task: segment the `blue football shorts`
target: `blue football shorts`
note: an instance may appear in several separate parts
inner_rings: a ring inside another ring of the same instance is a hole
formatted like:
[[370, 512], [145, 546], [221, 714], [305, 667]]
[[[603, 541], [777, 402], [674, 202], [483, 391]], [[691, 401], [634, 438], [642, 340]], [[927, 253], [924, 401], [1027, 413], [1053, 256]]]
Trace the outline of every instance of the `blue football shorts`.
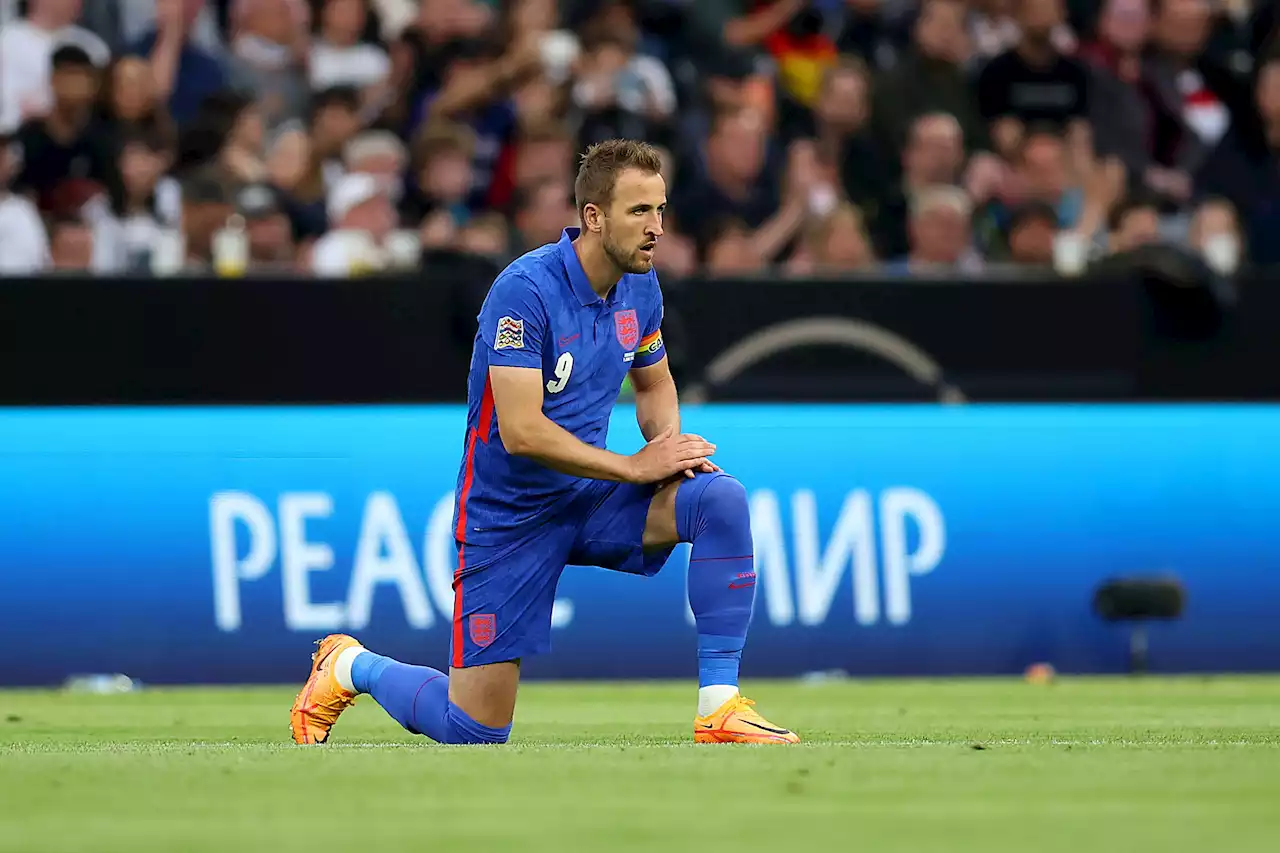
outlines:
[[457, 668], [516, 660], [549, 651], [552, 610], [558, 581], [566, 564], [592, 566], [650, 577], [660, 571], [674, 548], [645, 551], [642, 546], [648, 511], [656, 486], [585, 480], [576, 495], [556, 517], [535, 526], [517, 540], [493, 546], [458, 543], [459, 570], [454, 583], [454, 615], [451, 640], [451, 666]]

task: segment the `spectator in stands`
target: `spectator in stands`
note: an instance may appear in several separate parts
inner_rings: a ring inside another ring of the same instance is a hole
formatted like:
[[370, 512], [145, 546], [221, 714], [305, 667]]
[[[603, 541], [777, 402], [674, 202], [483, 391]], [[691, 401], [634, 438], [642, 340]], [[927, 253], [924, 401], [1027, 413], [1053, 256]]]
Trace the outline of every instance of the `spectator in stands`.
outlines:
[[[547, 243], [556, 242], [560, 237], [563, 229], [577, 224], [578, 216], [565, 185], [551, 180], [544, 180], [518, 192], [516, 198], [515, 223], [518, 236], [518, 250], [527, 251]], [[665, 253], [668, 237], [664, 234], [661, 242]]]
[[79, 47], [65, 46], [56, 50], [51, 56], [53, 103], [46, 117], [25, 123], [14, 138], [22, 151], [22, 168], [15, 183], [15, 190], [33, 193], [41, 210], [72, 215], [91, 197], [104, 190], [117, 204], [124, 196], [118, 161], [118, 141], [113, 129], [95, 116], [100, 74], [87, 53]]
[[501, 203], [510, 195], [509, 176], [500, 174], [509, 157], [508, 147], [514, 143], [517, 127], [514, 104], [510, 96], [514, 84], [537, 68], [539, 59], [535, 51], [528, 49], [501, 55], [491, 41], [473, 40], [455, 43], [449, 47], [448, 58], [438, 84], [430, 86], [419, 96], [407, 129], [411, 134], [428, 122], [446, 119], [469, 125], [477, 138], [473, 163], [474, 177], [471, 205], [474, 210]]
[[805, 112], [806, 120], [797, 128], [801, 138], [812, 139], [816, 147], [822, 185], [842, 192], [845, 198], [864, 205], [870, 204], [883, 196], [891, 179], [877, 142], [869, 129], [870, 103], [870, 71], [860, 60], [850, 57], [831, 65], [824, 74], [812, 113]]
[[795, 19], [804, 13], [808, 4], [805, 0], [769, 0], [759, 3], [748, 0], [704, 0], [686, 5], [685, 32], [690, 54], [705, 62], [711, 62], [731, 51], [746, 52], [763, 46], [769, 37], [783, 30]]
[[764, 260], [753, 239], [753, 230], [744, 221], [728, 216], [723, 216], [712, 221], [706, 232], [705, 274], [714, 277], [730, 277], [758, 272], [764, 267]]
[[1228, 69], [1238, 75], [1249, 75], [1255, 65], [1255, 54], [1265, 54], [1266, 50], [1259, 50], [1257, 42], [1271, 35], [1274, 25], [1266, 19], [1276, 11], [1274, 4], [1252, 0], [1221, 0], [1213, 5], [1216, 13], [1204, 54], [1215, 66]]
[[373, 175], [349, 174], [339, 179], [329, 196], [327, 207], [331, 230], [318, 240], [313, 248], [312, 269], [316, 275], [331, 277], [358, 277], [378, 272], [386, 267], [387, 261], [382, 244], [396, 225], [394, 208], [381, 183]]
[[230, 217], [235, 213], [234, 194], [229, 184], [220, 178], [214, 169], [203, 168], [194, 170], [183, 178], [181, 186], [182, 209], [181, 222], [187, 257], [192, 266], [208, 269], [212, 261], [212, 247], [214, 235], [227, 226]]
[[1088, 125], [1088, 76], [1082, 62], [1063, 54], [1054, 42], [1054, 34], [1063, 23], [1062, 0], [1020, 0], [1017, 13], [1020, 37], [1015, 47], [993, 58], [982, 70], [977, 86], [979, 106], [984, 117], [990, 124], [991, 136], [997, 151], [1009, 160], [1015, 159], [1028, 126], [1050, 125], [1070, 134], [1074, 151], [1082, 152], [1089, 146]]
[[328, 229], [327, 213], [325, 207], [326, 187], [322, 165], [313, 154], [310, 137], [302, 127], [284, 128], [275, 138], [267, 155], [266, 164], [268, 179], [291, 223], [295, 239], [303, 245], [320, 236]]
[[1221, 274], [1228, 275], [1235, 273], [1240, 264], [1243, 254], [1241, 232], [1235, 208], [1225, 199], [1209, 199], [1198, 207], [1192, 219], [1188, 233], [1190, 247], [1201, 255], [1213, 270]]
[[311, 171], [312, 162], [310, 137], [300, 124], [295, 123], [281, 129], [270, 141], [266, 148], [266, 167], [268, 180], [277, 193], [291, 197]]
[[460, 40], [480, 38], [493, 26], [492, 8], [465, 0], [435, 0], [418, 3], [414, 17], [389, 46], [392, 72], [391, 79], [398, 96], [389, 107], [387, 119], [411, 135], [410, 120], [423, 94], [440, 86], [455, 45]]
[[1158, 202], [1149, 197], [1135, 196], [1124, 201], [1114, 209], [1110, 217], [1107, 250], [1108, 254], [1117, 254], [1131, 251], [1141, 246], [1157, 242], [1160, 238], [1160, 223]]
[[406, 226], [420, 227], [428, 216], [439, 213], [449, 218], [455, 228], [465, 225], [471, 215], [469, 203], [473, 181], [472, 164], [474, 160], [475, 138], [470, 128], [458, 123], [443, 121], [425, 128], [419, 135], [414, 152], [414, 180], [400, 207], [402, 220]]
[[[513, 157], [513, 182], [515, 190], [526, 189], [543, 181], [554, 181], [568, 188], [572, 185], [576, 169], [576, 145], [573, 135], [560, 123], [552, 119], [545, 120], [524, 127], [519, 135]], [[674, 189], [668, 183], [668, 193]]]
[[1060, 131], [1051, 126], [1026, 132], [1017, 155], [1013, 179], [1007, 193], [986, 205], [979, 218], [979, 246], [987, 258], [1003, 257], [1007, 251], [1013, 223], [1013, 212], [1020, 206], [1027, 203], [1045, 204], [1054, 210], [1058, 219], [1057, 228], [1073, 229], [1080, 223], [1085, 204], [1084, 189], [1074, 177], [1065, 142]]
[[[717, 116], [701, 157], [682, 173], [678, 185], [672, 189], [677, 199], [674, 206], [686, 213], [686, 222], [695, 215], [702, 229], [695, 236], [706, 250], [714, 236], [708, 232], [709, 224], [729, 218], [740, 219], [750, 228], [759, 232], [756, 245], [767, 242], [776, 251], [789, 240], [803, 219], [803, 210], [790, 212], [790, 216], [782, 217], [778, 181], [769, 168], [769, 140], [763, 119], [756, 111], [746, 108], [725, 112]], [[762, 255], [767, 261], [772, 255]]]
[[707, 135], [714, 116], [722, 112], [744, 109], [753, 110], [769, 123], [773, 123], [777, 109], [777, 97], [771, 75], [767, 74], [751, 55], [730, 49], [720, 55], [709, 58], [703, 53], [692, 59], [701, 70], [698, 77], [697, 111], [682, 117], [680, 125], [682, 134], [690, 140], [701, 139]]
[[786, 272], [793, 277], [856, 270], [866, 270], [873, 267], [876, 260], [858, 207], [845, 203], [840, 205], [824, 216], [813, 216], [806, 225], [799, 247], [788, 263]]
[[1145, 91], [1149, 112], [1154, 116], [1153, 137], [1153, 167], [1145, 175], [1147, 187], [1161, 195], [1166, 206], [1183, 207], [1193, 198], [1195, 174], [1203, 165], [1213, 148], [1223, 140], [1233, 123], [1233, 111], [1241, 115], [1248, 109], [1241, 104], [1242, 93], [1230, 72], [1205, 58], [1203, 53], [1210, 26], [1210, 11], [1207, 0], [1155, 0], [1154, 46], [1145, 68]]
[[880, 257], [897, 258], [906, 255], [909, 249], [908, 235], [911, 197], [928, 186], [958, 185], [964, 161], [962, 128], [954, 117], [945, 113], [926, 113], [914, 121], [902, 156], [900, 180], [886, 188], [870, 207], [871, 230]]
[[565, 94], [566, 87], [558, 87], [552, 84], [545, 75], [539, 75], [524, 82], [513, 91], [512, 100], [516, 114], [517, 134], [522, 135], [530, 127], [547, 122], [549, 117], [561, 116], [569, 113], [568, 98]]
[[[156, 0], [113, 0], [109, 4], [98, 0], [92, 0], [85, 4], [86, 13], [93, 13], [90, 17], [98, 34], [123, 47], [134, 44], [156, 30], [161, 11]], [[226, 10], [231, 0], [214, 0], [213, 4], [203, 3], [201, 9], [192, 12], [193, 22], [189, 28], [191, 43], [211, 56], [225, 56], [227, 40], [222, 28], [225, 23], [225, 15], [215, 14], [215, 7]]]
[[[195, 129], [186, 135], [184, 142], [185, 154], [189, 156], [193, 153], [192, 138], [199, 133], [201, 147], [207, 146], [214, 154], [207, 160], [215, 169], [220, 179], [230, 183], [234, 191], [246, 185], [264, 181], [268, 178], [265, 157], [265, 133], [263, 113], [256, 100], [228, 89], [206, 98], [194, 124]], [[202, 157], [189, 164], [193, 166], [198, 165]]]
[[53, 93], [50, 73], [52, 56], [56, 48], [64, 46], [80, 47], [98, 69], [105, 67], [111, 58], [108, 46], [95, 34], [75, 24], [81, 13], [82, 0], [30, 0], [27, 18], [9, 22], [0, 29], [0, 131], [17, 129], [22, 123], [45, 117], [53, 106]]
[[172, 137], [159, 128], [132, 128], [124, 133], [120, 161], [124, 192], [121, 202], [114, 211], [119, 223], [119, 238], [123, 254], [121, 265], [124, 269], [141, 270], [148, 267], [152, 249], [162, 231], [178, 227], [181, 215], [181, 188], [174, 179], [164, 176], [175, 157], [175, 143]]
[[359, 91], [350, 87], [334, 87], [316, 94], [312, 104], [309, 126], [312, 159], [326, 189], [340, 177], [342, 172], [341, 158], [347, 145], [362, 129]]
[[1151, 28], [1147, 0], [1105, 0], [1098, 23], [1096, 41], [1083, 47], [1080, 54], [1086, 65], [1090, 82], [1089, 115], [1096, 151], [1100, 157], [1117, 159], [1126, 170], [1126, 178], [1131, 185], [1156, 190], [1162, 183], [1161, 169], [1152, 162], [1153, 121], [1145, 99], [1143, 78], [1143, 54]]
[[403, 196], [404, 184], [403, 177], [408, 164], [408, 156], [404, 145], [395, 134], [388, 131], [367, 131], [353, 138], [344, 149], [343, 167], [346, 174], [367, 174], [376, 177], [394, 203], [398, 203]]
[[1049, 268], [1053, 263], [1055, 239], [1060, 229], [1059, 213], [1052, 205], [1042, 201], [1032, 201], [1014, 209], [1010, 216], [1008, 243], [1008, 261], [1018, 265]]
[[289, 269], [293, 264], [296, 252], [289, 221], [280, 205], [276, 192], [268, 185], [252, 185], [241, 190], [236, 199], [237, 212], [244, 220], [249, 253], [250, 265], [259, 269], [280, 271]]
[[910, 246], [909, 255], [886, 264], [885, 271], [898, 274], [944, 274], [977, 272], [981, 267], [981, 260], [971, 247], [970, 220], [973, 212], [971, 201], [961, 188], [946, 185], [926, 187], [913, 194], [909, 226]]
[[145, 131], [157, 130], [166, 133], [173, 132], [166, 108], [156, 101], [154, 87], [154, 80], [148, 60], [137, 57], [126, 56], [119, 59], [110, 67], [102, 93], [100, 111], [104, 120], [113, 125], [122, 133], [135, 129]]
[[78, 216], [56, 216], [50, 227], [50, 253], [53, 271], [71, 273], [82, 273], [90, 271], [93, 267], [95, 236], [93, 229]]
[[[974, 0], [968, 19], [968, 31], [975, 58], [984, 61], [1016, 48], [1021, 36], [1021, 29], [1012, 10], [1020, 0]], [[1052, 44], [1062, 53], [1069, 54], [1076, 48], [1075, 36], [1070, 27], [1064, 22], [1057, 25], [1052, 31]]]
[[1015, 48], [1020, 36], [1020, 29], [1011, 12], [1015, 0], [972, 0], [967, 17], [967, 31], [974, 60], [984, 62]]
[[500, 213], [490, 212], [473, 218], [461, 230], [459, 244], [463, 251], [474, 254], [499, 258], [504, 262], [510, 260], [510, 237], [507, 222]]
[[50, 263], [48, 237], [37, 209], [30, 200], [21, 195], [10, 192], [9, 187], [19, 170], [20, 150], [7, 133], [0, 129], [0, 275], [16, 276], [37, 274], [47, 269]]
[[1258, 264], [1280, 263], [1280, 242], [1275, 238], [1280, 232], [1280, 54], [1265, 58], [1258, 69], [1254, 92], [1256, 108], [1256, 127], [1242, 123], [1234, 127], [1216, 147], [1196, 176], [1196, 192], [1201, 197], [1221, 197], [1229, 200], [1240, 213], [1251, 260]]
[[[891, 66], [896, 60], [909, 25], [903, 20], [906, 13], [916, 11], [913, 5], [901, 4], [879, 0], [844, 0], [843, 22], [837, 42], [837, 47], [841, 56], [856, 56], [869, 66]], [[837, 4], [831, 3], [824, 8], [828, 15]]]
[[[1240, 97], [1249, 59], [1242, 48], [1266, 43], [1276, 14], [1259, 9], [1250, 38], [1243, 3], [1230, 1], [1208, 50], [1208, 0], [1154, 0], [1150, 17], [1144, 0], [584, 0], [111, 0], [28, 0], [31, 15], [0, 30], [0, 133], [17, 89], [39, 88], [26, 52], [79, 46], [94, 63], [107, 60], [106, 46], [134, 46], [115, 62], [95, 114], [84, 126], [38, 117], [19, 134], [30, 149], [16, 182], [62, 220], [77, 217], [93, 230], [92, 269], [138, 268], [150, 235], [183, 220], [194, 259], [208, 258], [208, 238], [237, 211], [244, 216], [254, 254], [289, 261], [294, 247], [311, 270], [311, 241], [320, 240], [319, 263], [350, 272], [414, 257], [412, 237], [322, 240], [327, 231], [347, 233], [389, 200], [426, 246], [504, 254], [552, 240], [576, 218], [570, 191], [581, 141], [630, 134], [667, 144], [671, 208], [656, 262], [665, 276], [687, 275], [702, 257], [716, 274], [744, 274], [777, 264], [793, 273], [860, 268], [876, 253], [908, 271], [978, 268], [956, 216], [960, 187], [979, 214], [971, 231], [988, 259], [1043, 265], [1056, 235], [1137, 244], [1154, 231], [1146, 201], [1127, 205], [1113, 228], [1101, 228], [1106, 209], [1128, 191], [1159, 196], [1165, 235], [1184, 234], [1194, 201], [1221, 196], [1236, 204], [1252, 255], [1279, 260], [1280, 200], [1273, 151], [1280, 150], [1280, 79], [1263, 53], [1254, 100]], [[1210, 204], [1197, 214], [1188, 237], [1225, 264], [1230, 243], [1227, 208]], [[1089, 91], [1082, 90], [1063, 2], [1085, 46]], [[361, 174], [379, 178], [377, 198], [358, 199]], [[101, 40], [72, 26], [80, 5]], [[64, 131], [59, 138], [31, 136], [51, 120]], [[51, 110], [56, 76], [45, 72], [43, 86]], [[78, 57], [67, 66], [72, 82], [85, 65]], [[329, 223], [328, 208], [344, 209], [342, 221]], [[286, 216], [290, 239], [277, 239]], [[0, 209], [19, 210], [11, 195]]]
[[180, 124], [194, 117], [205, 97], [224, 89], [229, 81], [222, 60], [194, 42], [192, 30], [205, 6], [205, 0], [155, 0], [155, 26], [135, 42], [129, 52], [149, 60], [154, 80], [156, 98], [163, 103], [167, 103], [169, 112]]
[[912, 125], [920, 116], [930, 113], [945, 113], [955, 117], [963, 131], [966, 150], [972, 151], [988, 149], [987, 131], [978, 108], [977, 95], [964, 67], [968, 59], [968, 46], [964, 29], [965, 5], [961, 0], [924, 0], [914, 28], [912, 46], [893, 69], [878, 75], [873, 102], [872, 119], [885, 152], [899, 152], [906, 146]]
[[655, 58], [637, 54], [638, 33], [630, 22], [612, 30], [601, 27], [589, 37], [579, 64], [580, 71], [573, 87], [572, 98], [579, 122], [578, 147], [582, 149], [597, 142], [620, 137], [646, 139], [664, 136], [676, 107], [674, 85], [665, 66]]
[[430, 213], [423, 219], [419, 231], [419, 236], [421, 244], [425, 250], [456, 251], [462, 227], [444, 210], [438, 210]]
[[391, 66], [389, 55], [381, 46], [362, 41], [368, 18], [366, 0], [325, 0], [321, 3], [319, 36], [311, 46], [309, 66], [310, 85], [315, 91], [337, 86], [349, 86], [361, 92], [365, 104], [380, 105], [382, 100], [391, 94], [389, 85]]
[[305, 116], [310, 87], [304, 67], [310, 53], [310, 9], [307, 0], [232, 0], [233, 38], [231, 44], [230, 76], [235, 87], [253, 95], [268, 129], [273, 129], [286, 122], [298, 120]]
[[795, 137], [815, 140], [822, 158], [831, 162], [842, 162], [848, 157], [860, 156], [875, 157], [878, 153], [865, 133], [870, 113], [871, 74], [866, 65], [856, 58], [847, 57], [829, 66], [822, 78], [813, 109], [804, 113]]

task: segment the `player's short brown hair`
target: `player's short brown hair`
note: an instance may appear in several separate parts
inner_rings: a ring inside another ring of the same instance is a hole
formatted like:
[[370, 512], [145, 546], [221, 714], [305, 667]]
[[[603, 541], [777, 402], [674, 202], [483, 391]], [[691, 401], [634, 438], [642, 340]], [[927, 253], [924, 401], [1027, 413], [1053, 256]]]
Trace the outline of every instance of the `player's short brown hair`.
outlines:
[[594, 144], [582, 155], [579, 170], [574, 184], [575, 202], [580, 216], [584, 215], [585, 207], [588, 203], [604, 208], [611, 201], [618, 175], [626, 169], [636, 169], [649, 174], [660, 174], [662, 170], [662, 157], [656, 148], [642, 141], [618, 139], [613, 139]]

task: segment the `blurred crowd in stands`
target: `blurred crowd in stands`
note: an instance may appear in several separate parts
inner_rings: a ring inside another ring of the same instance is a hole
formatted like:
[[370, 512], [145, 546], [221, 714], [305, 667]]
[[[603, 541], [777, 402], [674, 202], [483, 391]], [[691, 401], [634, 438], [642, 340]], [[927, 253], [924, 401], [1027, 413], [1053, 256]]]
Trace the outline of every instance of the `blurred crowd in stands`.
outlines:
[[665, 153], [670, 207], [656, 260], [663, 275], [747, 275], [771, 269], [798, 276], [853, 272], [977, 274], [1003, 264], [1077, 270], [1096, 258], [1162, 240], [1188, 246], [1216, 270], [1280, 261], [1280, 145], [1280, 52], [1274, 49], [1275, 0], [0, 0], [0, 275], [68, 271], [104, 275], [207, 268], [229, 275], [276, 269], [339, 277], [418, 265], [425, 252], [465, 250], [507, 260], [577, 223], [571, 185], [578, 152], [592, 142], [623, 135], [657, 143]]

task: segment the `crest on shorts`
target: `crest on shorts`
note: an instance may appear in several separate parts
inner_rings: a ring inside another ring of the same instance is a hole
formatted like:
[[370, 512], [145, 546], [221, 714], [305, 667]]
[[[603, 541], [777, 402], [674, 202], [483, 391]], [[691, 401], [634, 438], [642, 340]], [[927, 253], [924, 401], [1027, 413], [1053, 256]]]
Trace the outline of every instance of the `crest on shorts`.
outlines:
[[616, 334], [618, 340], [624, 350], [631, 351], [635, 349], [640, 339], [640, 332], [635, 309], [626, 309], [614, 313]]
[[496, 636], [496, 614], [475, 614], [469, 617], [469, 631], [472, 642], [477, 646], [483, 648], [492, 644]]
[[495, 342], [495, 349], [524, 349], [524, 331], [523, 320], [504, 315], [498, 321]]

